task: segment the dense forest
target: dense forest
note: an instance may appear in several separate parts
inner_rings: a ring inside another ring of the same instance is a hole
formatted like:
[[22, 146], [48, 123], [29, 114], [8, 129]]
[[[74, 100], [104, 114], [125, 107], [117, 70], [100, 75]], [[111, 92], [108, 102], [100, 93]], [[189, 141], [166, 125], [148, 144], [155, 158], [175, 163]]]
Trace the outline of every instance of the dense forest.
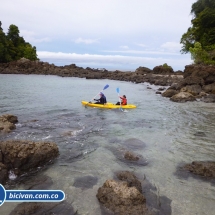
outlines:
[[181, 41], [182, 47], [181, 52], [184, 53], [191, 53], [192, 58], [196, 64], [215, 65], [215, 0], [199, 0], [192, 5], [191, 14], [193, 15], [193, 19], [191, 20], [191, 24], [192, 24], [190, 28], [188, 28], [187, 32], [182, 35]]
[[2, 24], [0, 20], [0, 63], [4, 63], [18, 60], [23, 57], [28, 59], [31, 60], [38, 60], [36, 51], [36, 47], [25, 41], [23, 37], [20, 37], [19, 32], [19, 30], [17, 26], [12, 24], [9, 27], [7, 34], [4, 33], [2, 28]]

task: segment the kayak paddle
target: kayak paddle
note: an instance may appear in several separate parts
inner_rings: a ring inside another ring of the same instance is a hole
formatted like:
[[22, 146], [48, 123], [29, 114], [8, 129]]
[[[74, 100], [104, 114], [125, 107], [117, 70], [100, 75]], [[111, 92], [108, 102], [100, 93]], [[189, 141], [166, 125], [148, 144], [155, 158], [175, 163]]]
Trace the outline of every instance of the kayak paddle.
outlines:
[[108, 84], [104, 86], [103, 90], [99, 92], [96, 96], [91, 99], [88, 103], [92, 102], [92, 100], [93, 100], [102, 92], [110, 86]]
[[120, 109], [122, 112], [123, 110], [121, 104], [121, 102], [119, 94], [119, 88], [116, 88], [116, 91], [118, 94], [120, 106], [119, 110]]

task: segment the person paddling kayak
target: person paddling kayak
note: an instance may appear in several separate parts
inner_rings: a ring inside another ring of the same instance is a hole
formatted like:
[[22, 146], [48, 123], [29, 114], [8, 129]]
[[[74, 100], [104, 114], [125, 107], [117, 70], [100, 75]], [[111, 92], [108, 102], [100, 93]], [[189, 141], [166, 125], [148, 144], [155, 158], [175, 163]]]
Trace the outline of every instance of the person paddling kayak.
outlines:
[[93, 99], [96, 101], [98, 101], [93, 104], [106, 104], [107, 102], [105, 95], [101, 92], [100, 92], [99, 96], [100, 94], [100, 98], [98, 99]]
[[[121, 105], [127, 105], [127, 100], [126, 95], [121, 96], [123, 97], [119, 96], [119, 97], [121, 100]], [[120, 102], [117, 102], [116, 105], [120, 105]]]

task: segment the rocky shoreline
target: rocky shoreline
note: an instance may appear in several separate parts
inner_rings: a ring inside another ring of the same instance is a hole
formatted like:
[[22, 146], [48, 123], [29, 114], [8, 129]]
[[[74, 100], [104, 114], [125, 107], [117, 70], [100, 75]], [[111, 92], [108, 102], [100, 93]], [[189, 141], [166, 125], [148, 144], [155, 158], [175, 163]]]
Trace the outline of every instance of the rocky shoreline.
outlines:
[[23, 58], [17, 61], [8, 63], [0, 63], [0, 74], [27, 74], [50, 75], [55, 75], [63, 77], [76, 77], [90, 79], [107, 79], [124, 81], [128, 81], [136, 83], [140, 83], [147, 82], [151, 84], [166, 86], [169, 86], [183, 78], [183, 74], [181, 71], [175, 72], [170, 68], [166, 68], [162, 66], [157, 66], [152, 70], [145, 67], [140, 67], [134, 72], [123, 72], [118, 70], [114, 71], [109, 71], [105, 69], [93, 69], [88, 67], [86, 68], [79, 67], [74, 64], [63, 66], [55, 66], [54, 64], [50, 64], [46, 62], [38, 61], [31, 61], [27, 59]]
[[50, 64], [46, 62], [36, 61], [31, 61], [27, 59], [23, 58], [15, 62], [5, 63], [0, 64], [0, 74], [27, 74], [50, 75], [55, 75], [63, 77], [74, 77], [90, 79], [106, 79], [123, 81], [127, 81], [135, 83], [142, 83], [146, 82], [155, 85], [162, 86], [166, 86], [169, 88], [163, 92], [158, 91], [155, 93], [160, 94], [164, 97], [168, 97], [171, 101], [178, 102], [194, 101], [199, 100], [205, 102], [215, 102], [215, 66], [193, 65], [186, 65], [184, 71], [173, 71], [172, 67], [157, 66], [152, 69], [144, 67], [140, 67], [135, 70], [135, 72], [125, 72], [117, 70], [115, 71], [109, 71], [105, 69], [93, 69], [88, 67], [86, 68], [79, 67], [74, 64], [63, 66], [55, 66], [54, 64]]
[[[56, 143], [48, 142], [35, 142], [27, 140], [7, 140], [5, 141], [0, 141], [0, 184], [4, 184], [10, 179], [10, 175], [13, 175], [13, 177], [17, 177], [24, 173], [31, 171], [50, 163], [59, 156], [59, 151], [58, 147]], [[18, 116], [7, 114], [0, 116], [0, 136], [2, 137], [16, 128], [16, 124], [18, 121]]]
[[[184, 71], [179, 71], [175, 72], [171, 69], [158, 66], [151, 70], [145, 67], [138, 67], [135, 72], [110, 71], [78, 67], [74, 64], [68, 66], [58, 67], [52, 64], [36, 61], [31, 61], [24, 59], [18, 61], [4, 64], [0, 64], [0, 74], [24, 74], [57, 75], [63, 77], [76, 77], [90, 79], [106, 79], [135, 82], [136, 84], [145, 82], [159, 86], [161, 86], [156, 93], [168, 98], [172, 101], [177, 102], [195, 101], [197, 100], [205, 102], [215, 102], [215, 66], [190, 65], [186, 66]], [[96, 196], [101, 206], [101, 214], [117, 214], [121, 215], [132, 214], [146, 214], [150, 215], [157, 214], [171, 214], [171, 200], [161, 196], [152, 196], [151, 189], [156, 190], [145, 178], [145, 176], [137, 176], [128, 171], [115, 173], [115, 178], [107, 179], [104, 183], [98, 190]], [[48, 164], [53, 162], [58, 157], [60, 152], [56, 143], [48, 142], [35, 142], [28, 140], [8, 140], [4, 141], [0, 141], [0, 183], [7, 186], [10, 179], [11, 173], [17, 177], [24, 173], [28, 175], [34, 170], [34, 176], [30, 181], [29, 186], [25, 189], [47, 189], [53, 184], [52, 179], [45, 176], [37, 177], [37, 169]], [[9, 214], [44, 214], [48, 213], [61, 214], [74, 214], [78, 215], [78, 211], [74, 211], [73, 207], [66, 200], [60, 203], [21, 203]], [[215, 178], [215, 162], [209, 161], [194, 161], [187, 164], [181, 164], [176, 170], [175, 174], [179, 177], [187, 178], [191, 176], [214, 184]], [[130, 148], [124, 148], [120, 150], [112, 149], [113, 153], [117, 154], [118, 160], [123, 160], [134, 165], [147, 165], [148, 163], [142, 156], [135, 153]], [[15, 129], [18, 121], [18, 117], [10, 114], [0, 116], [0, 133], [1, 137]], [[157, 200], [163, 198], [165, 203], [161, 205]], [[76, 182], [75, 186], [82, 186]]]
[[[114, 178], [107, 179], [102, 186], [98, 188], [96, 196], [101, 207], [101, 214], [109, 215], [113, 214], [120, 215], [144, 215], [171, 214], [171, 200], [163, 196], [157, 196], [155, 192], [150, 192], [158, 190], [151, 183], [147, 181], [146, 177], [141, 175], [136, 176], [133, 172], [127, 171], [114, 172]], [[54, 183], [51, 178], [41, 174], [38, 177], [38, 167], [43, 172], [43, 165], [48, 169], [48, 164], [52, 163], [59, 155], [59, 150], [56, 143], [48, 142], [35, 142], [28, 140], [8, 140], [4, 141], [0, 141], [0, 183], [4, 185], [9, 189], [11, 188], [10, 179], [11, 174], [18, 178], [12, 183], [19, 183], [19, 177], [23, 177], [23, 173], [28, 176], [33, 172], [32, 177], [28, 177], [22, 180], [26, 189], [38, 190], [47, 189]], [[78, 215], [78, 211], [75, 211], [71, 204], [65, 201], [58, 203], [42, 203], [36, 202], [19, 204], [10, 214], [51, 214], [65, 214]], [[192, 162], [179, 165], [175, 172], [178, 177], [187, 178], [191, 176], [204, 181], [214, 184], [215, 180], [215, 162], [211, 161], [194, 161]], [[117, 151], [115, 148], [109, 150], [116, 154], [119, 160], [127, 160], [128, 163], [132, 162], [133, 165], [141, 165], [143, 166], [148, 164], [142, 156], [135, 153], [129, 148], [129, 144], [124, 143], [124, 148]], [[0, 135], [2, 137], [16, 128], [16, 124], [18, 121], [18, 117], [8, 114], [0, 116]], [[77, 179], [74, 183], [73, 186], [82, 188], [83, 184], [82, 181], [90, 181], [89, 186], [95, 186], [98, 180], [97, 177], [85, 176]], [[137, 147], [145, 147], [143, 142], [135, 142], [135, 139], [131, 139]]]

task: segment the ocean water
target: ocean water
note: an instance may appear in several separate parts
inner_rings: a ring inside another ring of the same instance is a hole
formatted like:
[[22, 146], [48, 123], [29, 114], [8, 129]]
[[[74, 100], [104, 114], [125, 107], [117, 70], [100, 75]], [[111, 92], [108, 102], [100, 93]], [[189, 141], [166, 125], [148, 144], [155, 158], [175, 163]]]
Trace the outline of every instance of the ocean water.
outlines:
[[[166, 197], [171, 207], [171, 215], [213, 215], [215, 210], [215, 184], [188, 176], [187, 178], [179, 177], [176, 173], [178, 166], [184, 163], [189, 163], [195, 160], [202, 161], [215, 161], [215, 105], [213, 104], [199, 102], [175, 103], [155, 93], [159, 86], [149, 86], [153, 89], [147, 89], [148, 83], [137, 84], [110, 80], [89, 80], [77, 78], [64, 78], [56, 76], [26, 75], [4, 75], [0, 74], [0, 115], [7, 114], [17, 115], [19, 121], [16, 130], [4, 136], [0, 136], [0, 140], [16, 139], [20, 140], [47, 141], [55, 142], [59, 146], [60, 155], [54, 164], [40, 172], [35, 177], [41, 174], [51, 177], [53, 184], [50, 189], [59, 189], [64, 191], [66, 195], [66, 200], [80, 215], [98, 215], [102, 214], [96, 195], [98, 189], [108, 179], [112, 179], [117, 171], [126, 170], [131, 171], [139, 177], [146, 178], [156, 189], [156, 197]], [[106, 84], [110, 85], [104, 92], [108, 101], [114, 103], [118, 101], [116, 88], [119, 87], [120, 93], [126, 95], [129, 103], [137, 105], [137, 108], [123, 112], [119, 110], [105, 110], [82, 107], [81, 100], [90, 101]], [[129, 150], [143, 157], [144, 162], [137, 164], [126, 162], [122, 158], [123, 151]], [[9, 214], [19, 203], [5, 203], [0, 208], [0, 215]], [[15, 189], [25, 189], [25, 184], [19, 183]]]

